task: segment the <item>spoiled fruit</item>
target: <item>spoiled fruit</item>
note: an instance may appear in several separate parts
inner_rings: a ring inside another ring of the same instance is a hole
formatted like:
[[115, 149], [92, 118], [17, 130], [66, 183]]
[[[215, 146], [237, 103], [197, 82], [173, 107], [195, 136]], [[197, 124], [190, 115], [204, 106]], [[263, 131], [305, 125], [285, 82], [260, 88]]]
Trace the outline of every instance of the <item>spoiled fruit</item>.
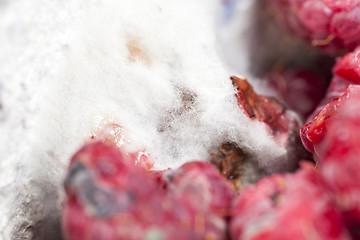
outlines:
[[232, 185], [234, 190], [239, 193], [242, 188], [241, 177], [244, 170], [244, 166], [246, 159], [246, 154], [234, 143], [227, 142], [220, 145], [218, 152], [211, 157], [210, 162], [220, 171], [221, 175], [228, 179]]
[[246, 79], [235, 77], [237, 76], [232, 76], [231, 79], [233, 84], [237, 91], [236, 95], [239, 106], [249, 118], [254, 118], [262, 122], [266, 122], [274, 134], [281, 132], [287, 132], [289, 128], [287, 118], [286, 120], [285, 115], [286, 107], [276, 99], [271, 97], [256, 94], [251, 85], [247, 81]]
[[299, 131], [301, 125], [300, 120], [296, 114], [275, 98], [256, 94], [251, 85], [244, 79], [232, 76], [231, 79], [236, 91], [235, 95], [239, 106], [249, 118], [255, 119], [261, 122], [264, 122], [268, 128], [270, 134], [274, 135], [274, 140], [279, 144], [285, 147], [287, 151], [287, 157], [292, 166], [288, 167], [288, 171], [296, 169], [298, 160], [309, 159], [309, 156], [306, 150], [301, 146], [301, 142], [298, 131]]

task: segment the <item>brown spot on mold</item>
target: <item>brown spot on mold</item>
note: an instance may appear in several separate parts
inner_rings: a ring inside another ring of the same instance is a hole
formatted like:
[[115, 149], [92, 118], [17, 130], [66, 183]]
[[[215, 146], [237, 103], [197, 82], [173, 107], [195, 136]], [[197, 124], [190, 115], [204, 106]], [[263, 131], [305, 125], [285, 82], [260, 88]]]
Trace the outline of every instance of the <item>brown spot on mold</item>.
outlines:
[[216, 154], [214, 154], [210, 160], [211, 163], [216, 166], [222, 175], [229, 180], [234, 190], [239, 193], [241, 191], [242, 185], [240, 180], [246, 159], [246, 154], [234, 143], [226, 142], [221, 144]]
[[130, 39], [127, 43], [126, 45], [129, 52], [128, 59], [129, 61], [134, 63], [137, 62], [143, 63], [147, 65], [150, 65], [151, 62], [148, 54], [144, 48], [137, 39]]

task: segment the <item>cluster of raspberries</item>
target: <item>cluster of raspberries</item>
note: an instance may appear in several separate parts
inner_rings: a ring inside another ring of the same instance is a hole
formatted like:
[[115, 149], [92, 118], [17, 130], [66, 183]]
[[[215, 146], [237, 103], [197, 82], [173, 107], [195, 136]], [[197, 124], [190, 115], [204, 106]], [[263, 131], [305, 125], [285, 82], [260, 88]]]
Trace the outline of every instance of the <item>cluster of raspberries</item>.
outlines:
[[[269, 72], [263, 79], [278, 95], [279, 99], [257, 95], [245, 79], [231, 77], [238, 105], [249, 118], [265, 123], [277, 143], [285, 145], [297, 145], [296, 137], [300, 138], [304, 147], [313, 154], [313, 161], [300, 162], [300, 168], [294, 173], [272, 175], [236, 192], [228, 180], [241, 175], [239, 157], [210, 162], [202, 161], [189, 162], [176, 169], [150, 171], [146, 152], [129, 153], [104, 141], [95, 141], [84, 146], [72, 157], [65, 183], [66, 198], [63, 204], [62, 223], [65, 237], [69, 240], [115, 240], [119, 239], [140, 240], [230, 239], [251, 240], [294, 240], [317, 239], [330, 240], [360, 239], [360, 57], [360, 0], [267, 0], [268, 7], [287, 29], [336, 58], [336, 62], [332, 69], [332, 79], [330, 83], [312, 71], [293, 69]], [[301, 122], [291, 114], [288, 108], [296, 112], [307, 123], [302, 126]], [[300, 154], [301, 150], [293, 153], [304, 160], [310, 155]]]
[[[233, 190], [230, 184], [213, 165], [207, 162], [188, 162], [177, 169], [160, 171], [151, 171], [136, 163], [136, 155], [123, 153], [120, 149], [103, 142], [88, 143], [72, 157], [68, 174], [65, 182], [66, 200], [63, 206], [63, 225], [66, 238], [70, 240], [104, 239], [108, 240], [127, 239], [264, 239], [360, 239], [360, 165], [358, 144], [360, 140], [360, 86], [349, 85], [343, 96], [334, 100], [323, 109], [319, 116], [305, 126], [311, 125], [312, 136], [321, 135], [321, 143], [311, 145], [316, 151], [318, 169], [309, 162], [302, 163], [300, 169], [292, 174], [276, 174], [261, 180], [255, 185], [248, 186], [238, 196]], [[312, 130], [318, 126], [322, 131]]]
[[317, 170], [309, 163], [304, 162], [299, 170], [293, 174], [281, 175], [273, 175], [259, 181], [256, 185], [246, 188], [234, 202], [232, 210], [232, 217], [230, 228], [232, 239], [274, 239], [360, 239], [360, 150], [359, 146], [360, 140], [360, 86], [350, 85], [343, 96], [334, 100], [322, 110], [319, 116], [305, 126], [312, 140], [316, 139], [316, 143], [306, 145], [316, 151]]
[[326, 114], [331, 120], [321, 144], [317, 146], [318, 162], [318, 170], [310, 162], [302, 163], [301, 168], [295, 173], [282, 175], [276, 174], [261, 180], [255, 185], [248, 186], [238, 195], [234, 192], [229, 183], [214, 166], [207, 162], [189, 162], [174, 170], [150, 171], [134, 163], [132, 156], [124, 154], [117, 148], [101, 142], [88, 143], [73, 156], [65, 183], [67, 197], [63, 207], [63, 225], [66, 238], [71, 240], [104, 239], [112, 240], [121, 239], [269, 239], [360, 239], [360, 169], [358, 141], [360, 143], [360, 86], [350, 86], [343, 97], [337, 101], [342, 104], [338, 107], [331, 106], [332, 112]]
[[235, 194], [227, 180], [220, 175], [217, 169], [207, 162], [188, 162], [176, 170], [154, 171], [149, 171], [136, 164], [117, 148], [100, 142], [95, 142], [85, 146], [73, 156], [68, 175], [65, 181], [65, 186], [67, 197], [63, 210], [63, 223], [66, 239], [76, 240], [103, 239], [109, 240], [122, 239], [137, 239], [141, 240], [164, 239], [225, 239], [231, 206]]
[[[232, 226], [232, 233], [242, 239], [360, 239], [360, 157], [360, 103], [360, 0], [268, 0], [268, 6], [275, 14], [280, 23], [293, 34], [297, 35], [336, 59], [335, 64], [332, 68], [332, 78], [323, 98], [317, 105], [313, 104], [319, 100], [320, 89], [317, 93], [311, 93], [309, 89], [313, 89], [320, 85], [321, 80], [314, 77], [287, 78], [281, 73], [288, 86], [292, 85], [291, 81], [295, 79], [295, 84], [303, 79], [301, 86], [306, 90], [296, 94], [308, 93], [304, 98], [290, 99], [288, 105], [299, 105], [297, 101], [305, 99], [312, 103], [309, 109], [315, 109], [311, 114], [299, 111], [307, 122], [300, 130], [300, 137], [305, 148], [312, 153], [317, 166], [316, 170], [306, 164], [294, 174], [285, 176], [274, 176], [259, 182], [257, 186], [245, 190], [235, 204], [235, 209], [239, 209], [233, 216], [242, 216]], [[267, 205], [262, 199], [268, 198]], [[283, 93], [285, 102], [287, 95]], [[257, 212], [252, 216], [251, 211]]]
[[[214, 166], [207, 162], [189, 162], [175, 170], [151, 171], [136, 163], [138, 155], [124, 153], [119, 149], [107, 143], [97, 142], [87, 144], [73, 156], [65, 183], [67, 197], [63, 209], [63, 225], [66, 238], [71, 240], [104, 239], [112, 240], [119, 239], [276, 239], [358, 239], [360, 234], [360, 167], [358, 141], [360, 142], [360, 86], [350, 84], [341, 97], [333, 100], [325, 107], [315, 119], [304, 126], [313, 141], [309, 146], [316, 150], [317, 170], [310, 162], [304, 163], [296, 173], [283, 175], [278, 174], [262, 179], [255, 185], [247, 187], [238, 195], [234, 192], [229, 183]], [[273, 107], [267, 112], [261, 108], [252, 110], [252, 114], [262, 116], [264, 112], [269, 113], [277, 107]]]

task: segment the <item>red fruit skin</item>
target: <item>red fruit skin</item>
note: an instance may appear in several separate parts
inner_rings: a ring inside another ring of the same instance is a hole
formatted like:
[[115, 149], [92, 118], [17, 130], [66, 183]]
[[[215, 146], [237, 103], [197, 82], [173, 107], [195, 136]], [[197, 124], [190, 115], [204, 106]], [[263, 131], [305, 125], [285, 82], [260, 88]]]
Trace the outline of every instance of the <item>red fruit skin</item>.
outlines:
[[63, 205], [63, 214], [62, 218], [64, 234], [67, 240], [93, 240], [97, 239], [104, 240], [132, 239], [136, 240], [145, 239], [222, 239], [226, 232], [225, 220], [208, 208], [197, 209], [190, 203], [192, 201], [182, 194], [177, 195], [159, 188], [158, 183], [153, 174], [139, 166], [134, 165], [126, 159], [123, 153], [115, 148], [100, 142], [95, 142], [85, 146], [76, 153], [71, 160], [69, 172], [65, 181], [66, 199]]
[[329, 85], [327, 91], [326, 95], [321, 101], [312, 114], [308, 117], [307, 122], [311, 121], [320, 113], [323, 108], [333, 100], [341, 97], [345, 92], [350, 84], [350, 82], [336, 76], [334, 76]]
[[327, 131], [327, 124], [330, 119], [336, 114], [336, 111], [337, 107], [342, 103], [338, 100], [340, 99], [335, 99], [330, 103], [325, 106], [320, 113], [316, 116], [314, 120], [305, 124], [300, 130], [300, 134], [303, 144], [307, 149], [308, 150], [312, 152], [315, 152], [315, 146], [319, 144], [323, 138]]
[[322, 144], [320, 145], [319, 150], [322, 156], [320, 168], [320, 172], [329, 187], [337, 197], [339, 205], [344, 212], [345, 218], [350, 231], [354, 239], [360, 239], [360, 178], [359, 171], [360, 173], [360, 150], [359, 146], [360, 140], [360, 109], [359, 105], [360, 97], [360, 86], [356, 86], [357, 91], [353, 91], [349, 98], [344, 104], [339, 111], [338, 117], [332, 122]]
[[354, 84], [360, 84], [360, 71], [359, 64], [357, 61], [356, 57], [360, 52], [360, 47], [356, 48], [353, 52], [349, 53], [342, 57], [337, 59], [336, 65], [334, 66], [333, 71], [336, 75]]
[[310, 151], [318, 154], [316, 150], [318, 146], [322, 141], [324, 137], [327, 133], [328, 126], [337, 116], [339, 107], [343, 105], [352, 95], [356, 95], [360, 88], [360, 86], [350, 85], [342, 96], [334, 99], [324, 107], [316, 117], [311, 121], [307, 123], [301, 128], [300, 132], [300, 136], [303, 143], [306, 149]]
[[328, 192], [323, 181], [312, 165], [303, 165], [299, 171], [291, 175], [275, 175], [261, 180], [255, 185], [245, 189], [235, 202], [232, 212], [233, 216], [230, 225], [231, 239], [262, 240], [280, 240], [293, 239], [297, 240], [318, 239], [330, 240], [331, 239], [351, 239], [345, 227], [343, 217], [336, 205], [335, 200]]

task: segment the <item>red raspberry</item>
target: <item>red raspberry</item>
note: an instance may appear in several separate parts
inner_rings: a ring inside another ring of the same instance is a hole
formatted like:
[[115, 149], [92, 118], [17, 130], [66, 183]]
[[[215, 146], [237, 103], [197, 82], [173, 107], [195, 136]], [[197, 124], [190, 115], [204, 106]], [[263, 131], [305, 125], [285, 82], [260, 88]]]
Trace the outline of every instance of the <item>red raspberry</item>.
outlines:
[[359, 64], [357, 61], [357, 56], [360, 52], [360, 47], [357, 48], [357, 49], [350, 53], [349, 53], [342, 57], [337, 59], [337, 62], [333, 69], [334, 74], [335, 74], [340, 77], [355, 84], [360, 84], [360, 69]]
[[170, 189], [179, 196], [184, 196], [186, 201], [191, 201], [188, 203], [192, 205], [197, 209], [210, 209], [214, 212], [219, 213], [219, 215], [227, 214], [228, 213], [235, 195], [228, 181], [224, 177], [220, 176], [219, 171], [213, 166], [207, 162], [194, 161], [186, 163], [179, 168], [170, 172], [168, 176]]
[[315, 117], [313, 121], [307, 123], [301, 128], [300, 133], [301, 138], [304, 145], [306, 149], [312, 152], [316, 152], [315, 147], [316, 146], [320, 143], [324, 136], [327, 130], [327, 127], [328, 121], [332, 119], [335, 115], [337, 113], [336, 109], [340, 106], [342, 102], [341, 98], [339, 99], [335, 99], [330, 103], [325, 106], [319, 114]]
[[327, 132], [328, 125], [337, 117], [339, 107], [343, 105], [350, 97], [360, 91], [360, 86], [350, 85], [347, 89], [345, 93], [339, 98], [334, 99], [322, 109], [320, 113], [311, 121], [307, 123], [301, 128], [300, 133], [301, 138], [304, 145], [309, 151], [316, 153], [318, 145], [320, 144], [324, 137]]
[[239, 106], [249, 118], [253, 118], [259, 121], [267, 124], [271, 130], [276, 139], [276, 137], [285, 134], [292, 130], [300, 125], [299, 120], [295, 118], [287, 112], [286, 106], [275, 98], [256, 94], [251, 85], [244, 79], [233, 76], [232, 75], [231, 79], [236, 90], [236, 95]]
[[[206, 193], [219, 195], [208, 198], [211, 204], [200, 207], [189, 198], [196, 196], [198, 201], [201, 196], [195, 194], [187, 195], [186, 187], [177, 194], [165, 191], [157, 186], [158, 182], [150, 172], [128, 161], [122, 152], [115, 148], [96, 141], [85, 146], [73, 156], [68, 175], [65, 181], [65, 186], [67, 197], [63, 209], [63, 224], [65, 235], [68, 239], [74, 240], [103, 239], [109, 240], [124, 239], [222, 239], [226, 232], [225, 219], [214, 210], [227, 208], [229, 204], [227, 199], [229, 186], [225, 187], [224, 183], [219, 182], [198, 194]], [[206, 167], [200, 168], [207, 171], [199, 178], [209, 177], [205, 180], [211, 181], [220, 177]], [[181, 186], [197, 187], [197, 175], [187, 180]]]
[[246, 80], [232, 76], [231, 79], [236, 90], [236, 96], [239, 106], [249, 118], [255, 119], [266, 124], [270, 133], [274, 136], [274, 140], [279, 144], [285, 147], [287, 151], [287, 156], [292, 164], [289, 164], [288, 171], [291, 167], [293, 171], [295, 166], [296, 167], [299, 160], [305, 159], [309, 159], [308, 153], [301, 145], [301, 140], [299, 134], [300, 125], [300, 120], [294, 112], [288, 109], [285, 105], [275, 98], [256, 94], [251, 85]]
[[314, 239], [351, 239], [345, 228], [342, 216], [335, 203], [335, 199], [328, 193], [321, 178], [312, 165], [303, 165], [299, 171], [291, 175], [276, 175], [260, 180], [255, 186], [251, 186], [245, 189], [236, 201], [232, 210], [233, 216], [230, 225], [230, 231], [232, 239], [267, 240], [282, 240], [293, 239], [297, 240]]
[[360, 160], [359, 162], [360, 150], [359, 146], [360, 138], [360, 108], [359, 104], [360, 98], [360, 86], [356, 86], [356, 90], [352, 91], [348, 99], [339, 110], [338, 117], [332, 121], [323, 142], [319, 148], [320, 155], [322, 156], [320, 168], [321, 174], [329, 187], [337, 197], [338, 203], [344, 213], [347, 225], [354, 239], [360, 239], [360, 174]]

